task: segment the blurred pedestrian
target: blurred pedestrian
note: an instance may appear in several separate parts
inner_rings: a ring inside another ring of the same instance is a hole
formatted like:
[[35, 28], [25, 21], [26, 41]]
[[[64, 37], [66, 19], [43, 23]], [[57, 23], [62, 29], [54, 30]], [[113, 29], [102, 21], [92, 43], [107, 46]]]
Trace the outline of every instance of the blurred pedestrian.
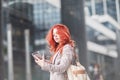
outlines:
[[93, 80], [104, 80], [103, 77], [103, 76], [101, 72], [100, 67], [98, 64], [95, 64], [94, 67], [93, 76]]
[[67, 74], [66, 72], [69, 67], [71, 64], [73, 60], [74, 56], [74, 42], [71, 38], [71, 36], [68, 28], [66, 28], [68, 27], [62, 24], [57, 24], [52, 27], [51, 28], [46, 36], [46, 40], [48, 41], [48, 44], [50, 48], [50, 51], [54, 53], [53, 54], [50, 60], [50, 62], [46, 62], [46, 59], [45, 61], [44, 56], [41, 58], [43, 59], [41, 59], [34, 55], [33, 57], [35, 58], [35, 62], [40, 66], [42, 70], [49, 71], [50, 73], [50, 80], [68, 80], [66, 76]]

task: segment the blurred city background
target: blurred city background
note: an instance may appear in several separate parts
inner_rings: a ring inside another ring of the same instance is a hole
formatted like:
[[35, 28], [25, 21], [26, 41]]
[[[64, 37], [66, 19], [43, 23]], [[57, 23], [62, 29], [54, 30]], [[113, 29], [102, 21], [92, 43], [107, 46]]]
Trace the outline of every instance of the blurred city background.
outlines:
[[45, 36], [50, 27], [57, 23], [61, 23], [67, 25], [69, 28], [72, 35], [72, 37], [76, 42], [77, 49], [76, 50], [78, 54], [79, 52], [79, 57], [81, 64], [85, 66], [90, 77], [93, 80], [94, 74], [94, 67], [95, 65], [99, 65], [100, 70], [104, 80], [120, 80], [120, 0], [0, 0], [1, 5], [0, 6], [0, 17], [1, 21], [0, 30], [0, 80], [49, 80], [49, 73], [44, 71], [41, 71], [39, 66], [35, 64], [35, 63], [32, 56], [31, 55], [32, 52], [36, 51], [40, 51], [41, 53], [46, 52], [46, 54], [48, 49], [47, 49], [46, 45]]

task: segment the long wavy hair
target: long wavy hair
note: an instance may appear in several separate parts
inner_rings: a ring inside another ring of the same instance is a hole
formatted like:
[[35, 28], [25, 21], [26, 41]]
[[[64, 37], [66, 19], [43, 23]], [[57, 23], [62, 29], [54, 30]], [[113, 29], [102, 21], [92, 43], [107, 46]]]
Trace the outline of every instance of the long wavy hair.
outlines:
[[[46, 36], [46, 40], [47, 40], [51, 51], [55, 53], [56, 53], [59, 49], [61, 54], [62, 53], [62, 49], [65, 44], [70, 44], [73, 48], [75, 46], [74, 42], [75, 41], [71, 39], [71, 37], [69, 29], [67, 28], [68, 27], [62, 24], [54, 24], [56, 25], [52, 26], [48, 32], [48, 34]], [[59, 34], [60, 38], [60, 43], [56, 43], [53, 37], [53, 30], [56, 29], [57, 29], [57, 33]]]

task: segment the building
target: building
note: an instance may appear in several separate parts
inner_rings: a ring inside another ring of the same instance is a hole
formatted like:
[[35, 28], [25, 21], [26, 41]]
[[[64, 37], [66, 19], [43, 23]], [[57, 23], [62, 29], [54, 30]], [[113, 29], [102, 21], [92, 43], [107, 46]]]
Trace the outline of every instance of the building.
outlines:
[[[119, 38], [117, 36], [119, 35], [115, 32], [119, 32], [120, 30], [119, 15], [120, 15], [119, 11], [120, 9], [119, 4], [120, 6], [120, 1], [118, 0], [86, 0], [85, 3], [86, 22], [86, 26], [87, 26], [86, 30], [87, 34], [87, 43], [89, 58], [88, 62], [90, 66], [90, 71], [92, 75], [92, 73], [91, 66], [96, 63], [100, 65], [103, 76], [105, 80], [111, 80], [113, 79], [118, 80], [120, 79], [119, 74], [120, 76], [119, 68], [117, 66], [120, 66], [119, 61], [120, 61], [119, 58], [120, 57], [119, 54], [120, 52], [118, 51], [119, 47], [117, 43], [119, 43]], [[116, 64], [117, 61], [117, 65]]]
[[[30, 31], [30, 40], [29, 44], [30, 48], [29, 49], [30, 61], [32, 65], [31, 67], [31, 71], [32, 71], [31, 75], [34, 75], [30, 78], [35, 79], [40, 79], [40, 78], [44, 80], [49, 78], [49, 75], [46, 76], [46, 74], [44, 75], [45, 72], [41, 72], [38, 66], [37, 65], [37, 69], [36, 66], [33, 61], [33, 58], [31, 57], [31, 53], [37, 50], [43, 52], [46, 47], [46, 43], [44, 38], [47, 31], [52, 25], [56, 23], [60, 23], [60, 17], [61, 17], [60, 13], [60, 9], [57, 5], [53, 5], [53, 4], [46, 0], [16, 0], [3, 0], [2, 3], [2, 20], [3, 42], [3, 50], [5, 63], [5, 67], [8, 69], [5, 69], [5, 76], [6, 80], [8, 78], [16, 80], [25, 80], [28, 78], [25, 76], [28, 76], [26, 72], [26, 64], [29, 62], [26, 62], [26, 57], [25, 50], [26, 52], [25, 45], [25, 31], [26, 29]], [[7, 55], [8, 45], [7, 45], [8, 43], [9, 45], [7, 35], [8, 37], [8, 32], [7, 28], [8, 26], [12, 26], [12, 39], [13, 59], [11, 59], [7, 58], [8, 54]], [[14, 64], [7, 64], [12, 62], [10, 61], [13, 60], [12, 63]], [[13, 68], [12, 69], [9, 65], [13, 66]], [[11, 74], [14, 77], [10, 77]], [[10, 71], [8, 70], [12, 70]], [[8, 77], [7, 75], [8, 73]], [[30, 67], [30, 64], [29, 65]]]
[[[120, 61], [119, 58], [119, 44], [116, 45], [116, 43], [119, 43], [118, 38], [119, 33], [115, 33], [120, 31], [120, 26], [119, 19], [120, 11], [119, 13], [120, 8], [119, 5], [120, 1], [116, 0], [88, 0], [84, 1], [84, 11], [86, 12], [83, 12], [83, 6], [82, 8], [83, 3], [82, 0], [72, 1], [74, 0], [69, 1], [65, 0], [63, 1], [61, 1], [62, 18], [62, 22], [70, 27], [72, 34], [73, 32], [73, 37], [77, 43], [79, 51], [79, 57], [82, 64], [88, 68], [88, 71], [90, 75], [90, 76], [92, 80], [94, 76], [93, 74], [94, 68], [93, 68], [95, 64], [99, 64], [103, 76], [105, 80], [114, 80], [112, 79], [118, 80], [120, 79], [119, 76], [120, 74], [118, 66], [120, 66], [119, 61]], [[84, 18], [85, 16], [85, 20]], [[116, 64], [117, 62], [117, 66]]]
[[[80, 61], [86, 68], [92, 80], [93, 76], [93, 66], [98, 63], [101, 68], [101, 71], [105, 80], [119, 80], [120, 78], [120, 73], [119, 69], [120, 65], [120, 37], [119, 39], [120, 31], [120, 0], [66, 0], [33, 0], [2, 0], [2, 6], [1, 4], [2, 10], [1, 14], [2, 16], [2, 24], [1, 22], [2, 28], [2, 38], [0, 38], [2, 41], [1, 45], [3, 43], [2, 49], [0, 53], [3, 51], [5, 64], [5, 79], [16, 80], [28, 80], [28, 78], [35, 80], [40, 80], [38, 79], [44, 80], [49, 79], [49, 73], [40, 70], [40, 68], [35, 64], [34, 64], [33, 59], [30, 55], [33, 51], [39, 50], [41, 53], [46, 52], [47, 54], [46, 44], [45, 37], [46, 33], [51, 26], [56, 23], [62, 23], [66, 25], [70, 28], [70, 32], [72, 33], [72, 37], [76, 42], [77, 46], [76, 50], [79, 55]], [[12, 40], [13, 58], [11, 59], [9, 58], [8, 51], [8, 28], [7, 27], [11, 26], [12, 28]], [[28, 38], [24, 32], [27, 30], [31, 31], [30, 32], [29, 47], [29, 57], [26, 56], [26, 37]], [[26, 62], [26, 58], [30, 58], [28, 62]], [[13, 68], [14, 73], [10, 74], [12, 71]], [[25, 73], [27, 72], [26, 70], [30, 71], [29, 73]], [[14, 67], [10, 67], [10, 65], [12, 66]], [[14, 64], [9, 64], [12, 63]], [[30, 63], [32, 64], [27, 64]]]

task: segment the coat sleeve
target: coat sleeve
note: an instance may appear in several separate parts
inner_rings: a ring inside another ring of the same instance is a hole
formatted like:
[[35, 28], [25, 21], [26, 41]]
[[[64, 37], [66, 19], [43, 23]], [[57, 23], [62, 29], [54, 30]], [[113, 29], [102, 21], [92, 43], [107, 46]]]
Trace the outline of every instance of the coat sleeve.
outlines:
[[57, 72], [62, 73], [66, 71], [70, 65], [72, 61], [73, 57], [73, 49], [70, 45], [66, 45], [63, 47], [62, 58], [61, 56], [60, 64], [59, 65], [53, 64], [51, 64], [44, 62], [44, 64], [41, 68], [43, 69], [41, 70], [44, 70], [52, 72]]

